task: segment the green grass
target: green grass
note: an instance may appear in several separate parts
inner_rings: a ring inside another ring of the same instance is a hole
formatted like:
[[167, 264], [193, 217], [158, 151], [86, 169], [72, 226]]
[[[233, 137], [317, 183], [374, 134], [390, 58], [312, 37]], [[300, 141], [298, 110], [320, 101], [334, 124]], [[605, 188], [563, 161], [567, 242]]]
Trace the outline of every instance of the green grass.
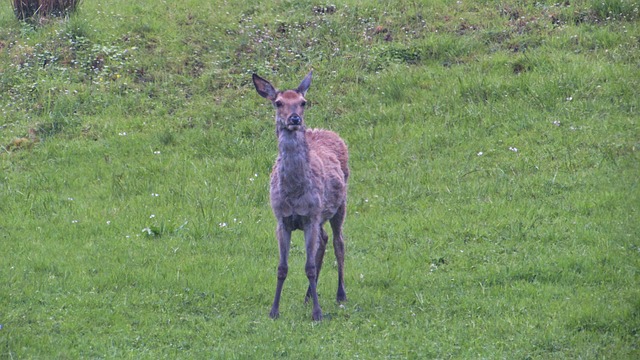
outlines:
[[[51, 19], [39, 27], [16, 22], [9, 3], [0, 4], [0, 344], [0, 358], [378, 358], [633, 359], [640, 356], [640, 223], [639, 154], [640, 32], [637, 1], [522, 2], [518, 1], [341, 2], [334, 7], [311, 1], [281, 1], [267, 4], [182, 1], [161, 3], [112, 0], [107, 2], [84, 2], [69, 19]], [[255, 71], [280, 87], [295, 87], [310, 68], [315, 70], [306, 122], [339, 132], [349, 145], [351, 170], [346, 236], [346, 284], [349, 301], [342, 307], [335, 304], [336, 266], [329, 255], [318, 285], [325, 321], [312, 323], [309, 306], [303, 304], [306, 282], [301, 234], [295, 234], [279, 320], [267, 317], [275, 288], [277, 247], [268, 196], [268, 176], [277, 151], [271, 106], [255, 93], [250, 76]], [[36, 129], [38, 141], [26, 140], [29, 129]]]

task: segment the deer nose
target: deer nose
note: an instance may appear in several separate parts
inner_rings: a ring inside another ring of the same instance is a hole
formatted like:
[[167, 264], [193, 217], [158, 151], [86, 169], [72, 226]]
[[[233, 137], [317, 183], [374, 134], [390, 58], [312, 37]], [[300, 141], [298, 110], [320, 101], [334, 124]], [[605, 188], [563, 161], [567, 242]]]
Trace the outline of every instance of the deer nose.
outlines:
[[302, 120], [300, 116], [296, 114], [294, 114], [289, 117], [289, 121], [290, 121], [292, 125], [300, 125]]

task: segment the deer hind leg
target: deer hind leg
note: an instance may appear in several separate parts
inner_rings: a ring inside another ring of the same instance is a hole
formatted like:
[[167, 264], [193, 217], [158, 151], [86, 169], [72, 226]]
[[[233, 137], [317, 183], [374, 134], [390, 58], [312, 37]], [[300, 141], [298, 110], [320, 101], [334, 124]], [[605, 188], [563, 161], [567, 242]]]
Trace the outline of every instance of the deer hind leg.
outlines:
[[[322, 225], [320, 225], [320, 235], [318, 248], [316, 254], [315, 260], [316, 268], [316, 282], [318, 282], [319, 277], [323, 262], [323, 260], [328, 240], [328, 236], [324, 229]], [[311, 297], [311, 288], [309, 285], [305, 298], [305, 305]]]
[[346, 293], [344, 287], [344, 268], [345, 246], [342, 234], [342, 228], [346, 213], [346, 201], [340, 207], [332, 219], [330, 219], [330, 224], [332, 228], [334, 252], [336, 257], [338, 269], [338, 285], [336, 298], [337, 302], [343, 302], [347, 300]]
[[317, 292], [317, 282], [316, 257], [318, 246], [318, 242], [320, 235], [319, 222], [311, 221], [309, 225], [304, 229], [304, 233], [307, 257], [305, 266], [305, 270], [309, 283], [310, 297], [313, 303], [312, 317], [314, 321], [318, 321], [322, 320], [322, 311], [319, 304]]

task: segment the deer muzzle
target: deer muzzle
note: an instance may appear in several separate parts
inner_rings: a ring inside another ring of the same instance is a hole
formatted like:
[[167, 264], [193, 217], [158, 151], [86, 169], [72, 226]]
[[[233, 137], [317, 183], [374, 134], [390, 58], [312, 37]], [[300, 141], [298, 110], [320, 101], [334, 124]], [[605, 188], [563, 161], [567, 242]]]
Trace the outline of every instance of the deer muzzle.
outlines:
[[301, 125], [302, 119], [298, 114], [292, 114], [288, 119], [290, 125], [298, 126]]

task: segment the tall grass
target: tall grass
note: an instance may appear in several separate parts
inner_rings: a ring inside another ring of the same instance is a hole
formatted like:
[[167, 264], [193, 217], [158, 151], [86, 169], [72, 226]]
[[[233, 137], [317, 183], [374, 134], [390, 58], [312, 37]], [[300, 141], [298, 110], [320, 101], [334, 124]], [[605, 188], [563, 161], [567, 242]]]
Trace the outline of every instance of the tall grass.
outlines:
[[637, 20], [640, 13], [640, 2], [633, 0], [607, 0], [603, 1], [593, 1], [592, 6], [593, 10], [598, 17], [602, 19], [615, 19], [631, 21]]

